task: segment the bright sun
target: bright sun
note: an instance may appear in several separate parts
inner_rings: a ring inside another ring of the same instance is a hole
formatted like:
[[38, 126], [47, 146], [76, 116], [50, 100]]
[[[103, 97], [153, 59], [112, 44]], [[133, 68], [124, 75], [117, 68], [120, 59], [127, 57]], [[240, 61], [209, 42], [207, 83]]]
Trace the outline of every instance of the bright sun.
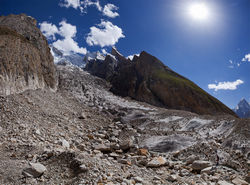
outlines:
[[203, 21], [203, 20], [207, 20], [209, 16], [209, 10], [207, 6], [203, 3], [195, 3], [197, 4], [192, 4], [189, 8], [189, 13], [192, 17], [193, 19]]

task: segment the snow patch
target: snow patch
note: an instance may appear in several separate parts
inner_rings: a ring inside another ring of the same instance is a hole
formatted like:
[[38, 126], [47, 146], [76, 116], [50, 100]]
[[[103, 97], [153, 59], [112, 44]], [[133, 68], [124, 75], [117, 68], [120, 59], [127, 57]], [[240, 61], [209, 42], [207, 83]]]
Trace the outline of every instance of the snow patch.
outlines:
[[184, 117], [175, 116], [171, 116], [163, 119], [158, 120], [158, 122], [162, 122], [166, 123], [178, 120], [182, 119]]
[[182, 127], [181, 131], [190, 131], [194, 130], [198, 129], [197, 130], [201, 128], [206, 125], [210, 124], [213, 120], [208, 120], [197, 118], [196, 117], [190, 120], [185, 124], [185, 123], [180, 127]]

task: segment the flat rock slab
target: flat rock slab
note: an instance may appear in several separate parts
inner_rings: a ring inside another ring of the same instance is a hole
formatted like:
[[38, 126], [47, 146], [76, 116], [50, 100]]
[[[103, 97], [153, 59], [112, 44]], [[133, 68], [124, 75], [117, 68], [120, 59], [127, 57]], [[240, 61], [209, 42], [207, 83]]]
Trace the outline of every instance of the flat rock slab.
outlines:
[[47, 170], [45, 166], [39, 163], [30, 163], [30, 167], [24, 169], [22, 173], [23, 175], [27, 177], [31, 177], [35, 178], [39, 177]]

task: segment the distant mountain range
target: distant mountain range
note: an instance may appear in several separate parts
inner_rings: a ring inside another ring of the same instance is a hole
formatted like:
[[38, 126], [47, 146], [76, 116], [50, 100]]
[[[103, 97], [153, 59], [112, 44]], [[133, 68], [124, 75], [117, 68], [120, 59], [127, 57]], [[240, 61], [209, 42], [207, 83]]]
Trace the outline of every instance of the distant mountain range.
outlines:
[[241, 118], [250, 118], [250, 103], [248, 102], [243, 98], [238, 104], [235, 109], [233, 109], [236, 114]]

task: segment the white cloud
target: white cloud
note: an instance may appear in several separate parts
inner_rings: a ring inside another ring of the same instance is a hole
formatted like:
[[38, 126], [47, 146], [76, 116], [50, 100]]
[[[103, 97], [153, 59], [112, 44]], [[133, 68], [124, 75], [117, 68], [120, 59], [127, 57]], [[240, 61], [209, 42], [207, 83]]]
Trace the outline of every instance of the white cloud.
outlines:
[[96, 8], [100, 11], [102, 11], [102, 8], [100, 4], [99, 0], [95, 1], [89, 0], [83, 0], [85, 1], [81, 1], [81, 5], [82, 5], [84, 6], [81, 8], [86, 10], [88, 6], [96, 6]]
[[68, 8], [71, 7], [75, 9], [78, 9], [79, 8], [81, 12], [82, 12], [86, 11], [87, 7], [92, 6], [96, 6], [96, 8], [100, 11], [102, 11], [102, 8], [100, 4], [99, 0], [95, 1], [89, 0], [62, 0], [64, 2], [59, 3], [60, 6]]
[[64, 54], [67, 55], [71, 53], [75, 53], [86, 54], [87, 50], [85, 49], [87, 48], [79, 47], [77, 42], [74, 39], [76, 35], [77, 31], [76, 26], [70, 24], [63, 20], [59, 23], [60, 27], [58, 29], [57, 26], [50, 23], [44, 22], [40, 24], [40, 28], [43, 33], [48, 39], [52, 37], [54, 41], [55, 39], [56, 41], [56, 34], [60, 35], [63, 38], [52, 43], [53, 46], [62, 51], [63, 51]]
[[71, 38], [65, 38], [61, 40], [57, 40], [57, 41], [53, 43], [53, 46], [62, 51], [66, 55], [70, 54], [71, 52], [75, 53], [86, 54], [87, 52], [86, 48], [79, 47], [77, 42], [76, 42]]
[[111, 18], [115, 18], [116, 17], [120, 15], [116, 12], [114, 11], [118, 10], [118, 7], [113, 4], [106, 4], [103, 9], [103, 14]]
[[43, 34], [49, 39], [53, 39], [54, 40], [56, 39], [55, 34], [59, 33], [58, 32], [58, 30], [57, 26], [52, 24], [45, 21], [39, 24], [40, 25], [40, 29]]
[[64, 21], [62, 21], [58, 24], [62, 27], [59, 28], [59, 33], [62, 37], [69, 38], [74, 38], [77, 32], [76, 26], [74, 26], [70, 24], [63, 20]]
[[228, 82], [230, 81], [226, 82], [220, 82], [216, 85], [217, 84], [208, 84], [208, 88], [210, 89], [214, 89], [215, 91], [222, 90], [236, 90], [238, 85], [245, 83], [241, 80], [239, 79], [233, 82]]
[[81, 5], [80, 0], [64, 0], [64, 3], [60, 3], [59, 5], [67, 8], [71, 7], [75, 9], [81, 8], [80, 7]]
[[247, 62], [246, 61], [250, 62], [250, 53], [248, 54], [246, 54], [244, 58], [242, 60], [243, 62]]
[[100, 1], [98, 0], [95, 1], [91, 0], [60, 0], [64, 2], [59, 3], [60, 6], [68, 8], [71, 7], [75, 9], [80, 9], [81, 12], [85, 12], [86, 13], [87, 8], [90, 6], [94, 6], [98, 9], [97, 10], [103, 13], [103, 15], [107, 16], [111, 18], [115, 18], [115, 17], [119, 16], [118, 12], [115, 11], [118, 10], [118, 7], [113, 4], [111, 4], [109, 3], [104, 6], [104, 8], [100, 5]]
[[231, 60], [228, 61], [230, 62], [228, 63], [233, 64], [233, 61]]
[[100, 24], [97, 25], [97, 27], [94, 26], [90, 28], [90, 33], [88, 33], [88, 35], [86, 39], [86, 42], [91, 46], [95, 45], [99, 45], [102, 47], [108, 46], [112, 46], [116, 44], [120, 38], [124, 38], [123, 32], [122, 29], [108, 21], [104, 21], [102, 20]]

